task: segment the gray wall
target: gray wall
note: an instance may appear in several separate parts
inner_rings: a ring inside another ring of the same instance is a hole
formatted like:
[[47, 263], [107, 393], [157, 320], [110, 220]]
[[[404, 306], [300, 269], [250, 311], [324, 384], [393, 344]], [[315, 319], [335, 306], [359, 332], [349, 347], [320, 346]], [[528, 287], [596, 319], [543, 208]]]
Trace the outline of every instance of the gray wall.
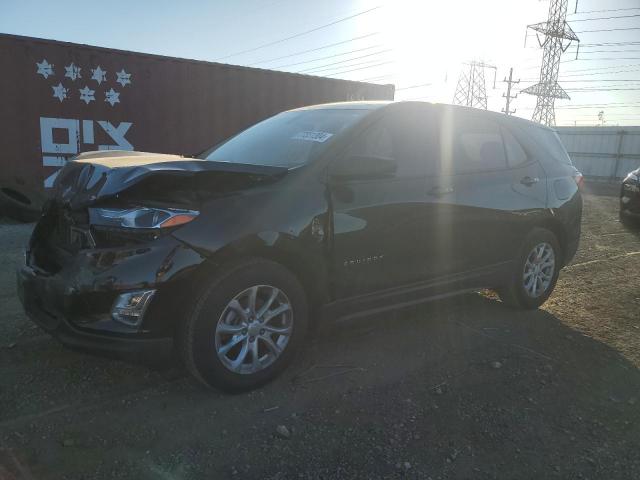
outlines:
[[640, 127], [608, 127], [557, 127], [556, 129], [575, 166], [587, 177], [605, 180], [622, 178], [629, 172], [640, 167]]

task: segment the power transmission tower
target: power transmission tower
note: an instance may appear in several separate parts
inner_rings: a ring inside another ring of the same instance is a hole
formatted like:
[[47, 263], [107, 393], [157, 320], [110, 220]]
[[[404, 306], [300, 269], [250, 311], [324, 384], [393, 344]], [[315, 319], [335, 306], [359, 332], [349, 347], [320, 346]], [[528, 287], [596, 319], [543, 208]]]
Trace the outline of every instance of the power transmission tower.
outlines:
[[507, 90], [506, 94], [503, 94], [503, 97], [506, 98], [506, 103], [505, 108], [501, 111], [507, 115], [510, 115], [516, 112], [516, 110], [510, 110], [510, 103], [511, 99], [517, 98], [518, 94], [511, 96], [511, 91], [512, 85], [520, 83], [520, 80], [515, 81], [512, 79], [513, 69], [514, 68], [510, 68], [510, 72], [508, 81], [506, 78], [502, 81], [508, 84]]
[[[570, 46], [572, 41], [580, 41], [566, 21], [566, 17], [568, 0], [550, 0], [549, 12], [547, 21], [527, 26], [535, 31], [539, 44], [543, 49], [543, 59], [538, 83], [522, 90], [523, 93], [534, 95], [538, 97], [532, 120], [551, 126], [555, 125], [555, 116], [554, 103], [556, 98], [563, 99], [570, 99], [566, 92], [557, 84], [561, 54]], [[540, 34], [544, 35], [544, 41], [540, 39]]]
[[462, 71], [458, 80], [457, 86], [454, 95], [453, 104], [487, 109], [487, 97], [486, 93], [484, 69], [489, 68], [494, 69], [494, 89], [495, 87], [495, 73], [496, 67], [482, 62], [473, 61], [464, 65], [469, 65], [468, 72]]

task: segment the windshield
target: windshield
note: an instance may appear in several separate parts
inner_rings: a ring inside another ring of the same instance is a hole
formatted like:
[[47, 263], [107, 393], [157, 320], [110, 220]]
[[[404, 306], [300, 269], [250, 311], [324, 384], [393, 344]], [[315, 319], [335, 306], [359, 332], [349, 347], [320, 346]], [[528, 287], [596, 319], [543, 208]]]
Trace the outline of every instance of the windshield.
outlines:
[[207, 160], [259, 165], [292, 167], [304, 164], [314, 159], [332, 143], [338, 135], [364, 117], [370, 111], [365, 109], [313, 109], [284, 112], [260, 122], [225, 142], [203, 153], [199, 158]]

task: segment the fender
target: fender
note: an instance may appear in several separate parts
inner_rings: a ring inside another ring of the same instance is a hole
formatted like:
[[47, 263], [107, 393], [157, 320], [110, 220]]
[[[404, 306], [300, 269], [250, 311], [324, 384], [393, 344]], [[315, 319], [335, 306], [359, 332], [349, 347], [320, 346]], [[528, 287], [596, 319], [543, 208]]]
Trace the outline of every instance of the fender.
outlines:
[[328, 267], [329, 243], [329, 208], [325, 198], [323, 183], [311, 180], [296, 188], [266, 188], [254, 190], [240, 195], [235, 195], [214, 199], [205, 203], [198, 218], [173, 233], [176, 238], [195, 250], [206, 259], [202, 275], [212, 275], [222, 265], [247, 256], [263, 257], [280, 263], [293, 272], [303, 284], [311, 302], [325, 301], [328, 295], [329, 275]]

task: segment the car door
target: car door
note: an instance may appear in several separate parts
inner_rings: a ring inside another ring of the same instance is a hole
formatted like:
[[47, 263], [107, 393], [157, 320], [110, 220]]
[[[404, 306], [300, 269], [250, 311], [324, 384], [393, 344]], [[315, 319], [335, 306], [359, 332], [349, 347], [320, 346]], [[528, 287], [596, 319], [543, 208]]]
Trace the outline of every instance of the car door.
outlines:
[[341, 156], [333, 162], [341, 162], [353, 155], [392, 158], [397, 161], [397, 171], [390, 177], [341, 181], [331, 180], [331, 166], [329, 167], [331, 204], [333, 213], [333, 232], [332, 259], [336, 297], [343, 298], [408, 284], [426, 279], [433, 250], [428, 247], [429, 219], [433, 214], [426, 192], [437, 176], [438, 165], [435, 144], [436, 138], [431, 109], [424, 107], [399, 107], [386, 113], [353, 139]]
[[451, 244], [452, 254], [452, 273], [475, 272], [510, 261], [519, 249], [522, 239], [532, 222], [532, 217], [545, 207], [546, 193], [544, 183], [539, 180], [545, 176], [538, 162], [530, 159], [510, 131], [497, 120], [484, 114], [458, 110], [443, 117], [448, 119], [442, 129], [441, 139], [449, 146], [442, 151], [448, 153], [443, 156], [443, 181], [454, 193], [454, 203], [451, 208], [453, 237]]

